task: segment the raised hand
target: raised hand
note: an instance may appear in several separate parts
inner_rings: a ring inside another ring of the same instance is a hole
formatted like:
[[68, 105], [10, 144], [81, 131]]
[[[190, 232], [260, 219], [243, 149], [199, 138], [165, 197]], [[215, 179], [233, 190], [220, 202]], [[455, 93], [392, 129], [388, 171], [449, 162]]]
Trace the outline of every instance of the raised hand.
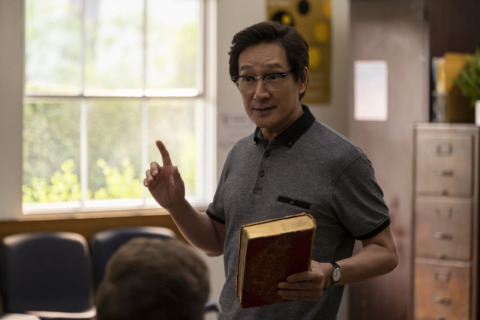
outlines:
[[150, 165], [150, 169], [146, 171], [146, 175], [144, 181], [144, 186], [147, 187], [154, 198], [162, 207], [168, 210], [174, 209], [175, 205], [184, 200], [185, 196], [185, 186], [177, 167], [172, 165], [172, 162], [169, 153], [164, 144], [160, 141], [156, 141], [156, 145], [162, 157], [163, 166], [161, 166], [156, 162], [152, 162]]

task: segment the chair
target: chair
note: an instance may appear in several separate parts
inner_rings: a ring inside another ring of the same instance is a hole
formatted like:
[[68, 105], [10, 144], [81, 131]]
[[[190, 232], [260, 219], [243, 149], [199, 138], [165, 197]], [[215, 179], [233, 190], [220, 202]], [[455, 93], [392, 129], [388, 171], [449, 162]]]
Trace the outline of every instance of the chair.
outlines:
[[4, 238], [1, 247], [1, 257], [2, 265], [1, 272], [3, 305], [6, 312], [11, 313], [26, 313], [35, 315], [41, 319], [78, 319], [87, 320], [94, 319], [96, 313], [93, 303], [91, 275], [91, 260], [88, 244], [85, 238], [79, 234], [67, 232], [33, 232], [11, 235]]
[[176, 238], [175, 233], [170, 229], [162, 227], [150, 226], [136, 226], [132, 227], [126, 227], [111, 229], [100, 231], [94, 234], [91, 239], [91, 247], [93, 267], [94, 288], [96, 290], [103, 279], [108, 261], [113, 254], [119, 247], [135, 237], [156, 237], [166, 239]]

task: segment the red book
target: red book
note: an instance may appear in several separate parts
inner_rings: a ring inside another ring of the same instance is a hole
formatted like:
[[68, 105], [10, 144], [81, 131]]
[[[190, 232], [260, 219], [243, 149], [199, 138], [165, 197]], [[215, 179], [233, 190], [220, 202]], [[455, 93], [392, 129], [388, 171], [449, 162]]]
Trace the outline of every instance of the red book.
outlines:
[[283, 302], [282, 298], [277, 294], [279, 282], [285, 281], [288, 275], [300, 272], [310, 270], [314, 236], [316, 225], [314, 218], [308, 214], [303, 213], [276, 219], [263, 221], [242, 226], [239, 243], [239, 257], [237, 279], [236, 294], [240, 299], [240, 304], [242, 308], [256, 307], [270, 304]]

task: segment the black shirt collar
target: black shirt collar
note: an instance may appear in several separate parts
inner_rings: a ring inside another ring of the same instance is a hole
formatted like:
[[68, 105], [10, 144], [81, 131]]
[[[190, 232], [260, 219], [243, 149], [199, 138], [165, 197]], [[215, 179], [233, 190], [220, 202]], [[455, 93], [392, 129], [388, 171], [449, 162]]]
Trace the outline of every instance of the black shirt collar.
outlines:
[[[295, 142], [306, 132], [315, 121], [315, 118], [309, 109], [307, 105], [302, 105], [303, 113], [299, 118], [286, 129], [281, 133], [274, 138], [271, 142], [277, 144], [284, 144], [288, 147], [292, 147]], [[258, 126], [255, 131], [254, 138], [255, 143], [262, 143], [266, 144], [266, 140], [264, 139], [260, 128]]]

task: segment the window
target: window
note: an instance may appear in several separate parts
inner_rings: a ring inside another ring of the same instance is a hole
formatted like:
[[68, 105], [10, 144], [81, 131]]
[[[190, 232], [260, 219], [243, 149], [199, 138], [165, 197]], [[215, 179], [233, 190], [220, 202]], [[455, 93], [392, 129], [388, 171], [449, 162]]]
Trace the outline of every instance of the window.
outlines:
[[146, 206], [154, 203], [142, 183], [145, 170], [153, 159], [162, 162], [154, 141], [160, 138], [167, 145], [174, 163], [178, 165], [186, 184], [187, 196], [193, 203], [204, 203], [210, 196], [208, 186], [213, 178], [212, 161], [208, 161], [212, 147], [212, 122], [207, 85], [207, 56], [209, 28], [206, 19], [208, 0], [25, 0], [25, 71], [23, 172], [23, 205], [25, 213], [46, 212], [53, 210], [88, 210], [99, 207]]

